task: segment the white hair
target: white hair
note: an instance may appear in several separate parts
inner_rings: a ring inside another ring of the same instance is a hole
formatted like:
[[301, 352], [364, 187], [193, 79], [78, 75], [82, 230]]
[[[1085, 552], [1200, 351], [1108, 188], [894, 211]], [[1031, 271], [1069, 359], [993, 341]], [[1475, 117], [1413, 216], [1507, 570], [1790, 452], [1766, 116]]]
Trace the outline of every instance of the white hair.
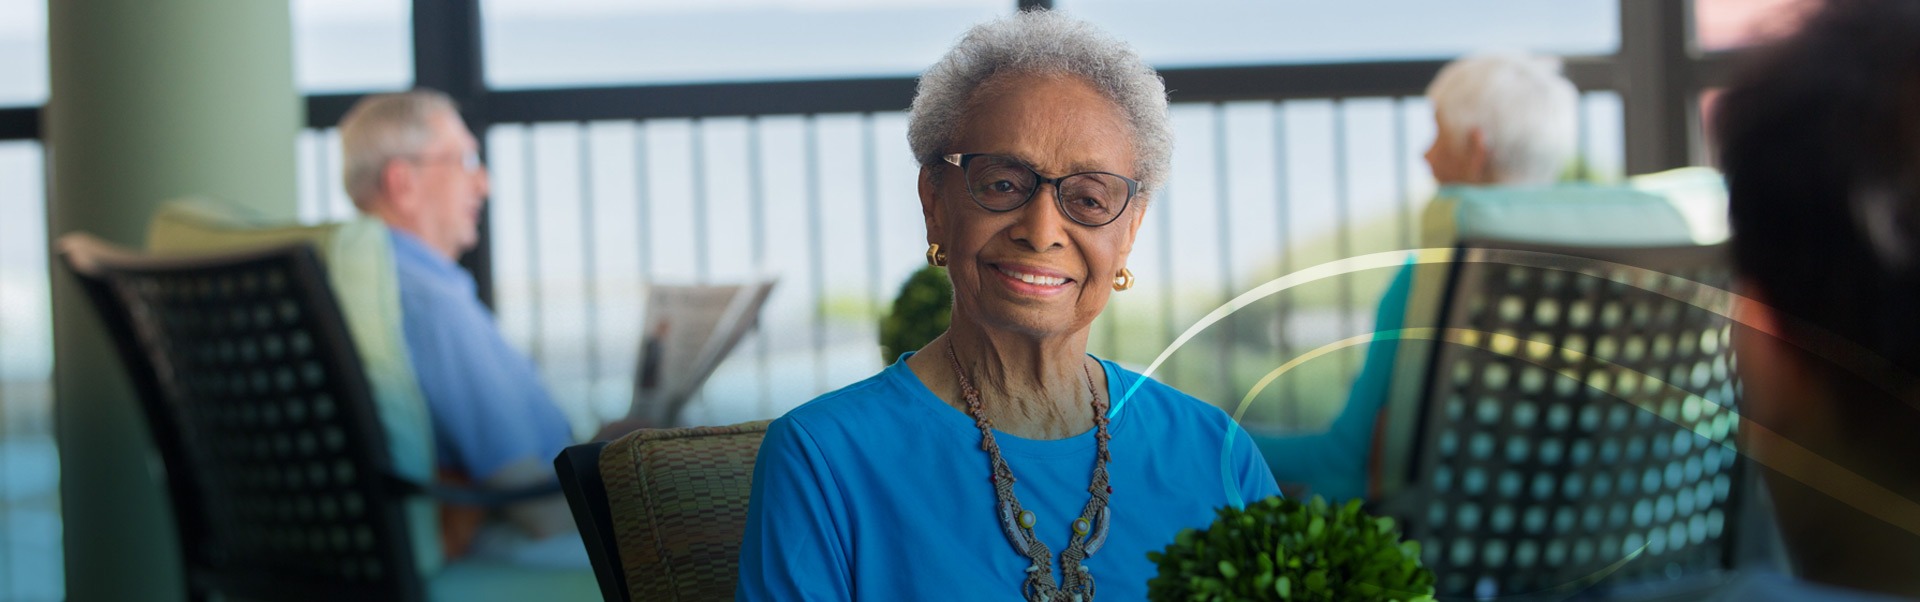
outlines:
[[370, 95], [357, 102], [343, 118], [339, 126], [342, 146], [343, 182], [346, 191], [357, 207], [364, 211], [371, 210], [370, 204], [380, 192], [382, 173], [389, 162], [421, 153], [432, 140], [432, 119], [443, 113], [457, 115], [456, 105], [446, 94], [423, 88], [400, 93]]
[[1461, 58], [1443, 67], [1425, 92], [1436, 110], [1459, 137], [1470, 131], [1479, 129], [1485, 143], [1492, 177], [1499, 184], [1538, 184], [1555, 182], [1573, 158], [1577, 141], [1577, 88], [1561, 74], [1561, 62], [1556, 58], [1514, 53], [1488, 53]]
[[980, 85], [1000, 74], [1069, 75], [1082, 78], [1118, 108], [1130, 124], [1136, 158], [1133, 177], [1141, 183], [1143, 196], [1162, 180], [1171, 162], [1173, 134], [1169, 121], [1167, 96], [1163, 79], [1125, 44], [1087, 23], [1055, 12], [1033, 9], [974, 26], [955, 47], [921, 76], [911, 108], [908, 135], [910, 148], [922, 166], [940, 165], [942, 155], [956, 151], [950, 147]]

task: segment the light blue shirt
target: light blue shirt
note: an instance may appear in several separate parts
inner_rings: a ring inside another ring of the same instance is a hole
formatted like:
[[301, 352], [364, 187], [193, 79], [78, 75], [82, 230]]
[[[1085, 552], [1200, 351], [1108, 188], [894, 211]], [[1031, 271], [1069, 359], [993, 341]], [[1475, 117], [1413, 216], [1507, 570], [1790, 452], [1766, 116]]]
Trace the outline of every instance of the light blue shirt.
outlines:
[[[1010, 545], [999, 524], [989, 462], [973, 419], [937, 398], [906, 366], [907, 355], [875, 376], [813, 400], [771, 423], [756, 461], [737, 592], [740, 600], [970, 600], [1019, 598], [1029, 560]], [[1084, 563], [1093, 575], [1099, 600], [1142, 600], [1157, 568], [1145, 555], [1165, 548], [1182, 529], [1210, 526], [1218, 508], [1279, 494], [1264, 459], [1223, 411], [1157, 382], [1102, 360], [1113, 402], [1109, 416], [1112, 525], [1105, 546]], [[1030, 440], [996, 431], [995, 438], [1017, 480], [1014, 487], [1021, 505], [1039, 517], [1034, 531], [1053, 553], [1055, 583], [1060, 583], [1058, 559], [1088, 498], [1096, 447], [1094, 431], [1062, 440]]]
[[439, 464], [481, 481], [491, 477], [503, 467], [530, 458], [545, 466], [572, 442], [571, 427], [545, 390], [531, 361], [507, 344], [487, 308], [479, 302], [471, 275], [411, 235], [391, 229], [400, 293], [403, 328], [415, 374], [429, 408]]

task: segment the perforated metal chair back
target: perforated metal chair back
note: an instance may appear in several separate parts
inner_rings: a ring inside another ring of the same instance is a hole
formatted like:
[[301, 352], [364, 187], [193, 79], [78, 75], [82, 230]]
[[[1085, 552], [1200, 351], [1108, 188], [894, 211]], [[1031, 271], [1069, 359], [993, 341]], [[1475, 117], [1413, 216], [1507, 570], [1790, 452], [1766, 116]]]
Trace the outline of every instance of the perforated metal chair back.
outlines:
[[165, 464], [192, 595], [257, 600], [416, 600], [424, 597], [400, 506], [401, 493], [388, 481], [386, 441], [371, 403], [369, 388], [318, 259], [307, 245], [189, 260], [148, 258], [112, 250], [89, 238], [63, 238], [62, 251], [104, 321], [131, 376]]
[[1385, 504], [1402, 519], [1408, 536], [1422, 541], [1423, 562], [1438, 576], [1437, 593], [1445, 598], [1567, 593], [1594, 586], [1625, 586], [1713, 572], [1729, 566], [1742, 467], [1733, 446], [1738, 390], [1729, 342], [1730, 271], [1722, 246], [1663, 248], [1574, 248], [1470, 240], [1462, 245], [1447, 288], [1437, 349], [1429, 369], [1407, 488]]

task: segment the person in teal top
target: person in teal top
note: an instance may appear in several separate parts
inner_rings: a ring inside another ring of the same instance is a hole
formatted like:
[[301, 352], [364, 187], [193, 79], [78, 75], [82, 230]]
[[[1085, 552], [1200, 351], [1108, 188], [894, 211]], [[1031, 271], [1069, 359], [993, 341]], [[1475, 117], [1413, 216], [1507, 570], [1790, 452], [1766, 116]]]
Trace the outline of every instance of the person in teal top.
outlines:
[[1279, 494], [1266, 461], [1222, 410], [1086, 353], [1089, 328], [1113, 294], [1135, 284], [1126, 260], [1153, 194], [1169, 169], [1171, 138], [1165, 84], [1126, 46], [1083, 22], [1048, 11], [1027, 11], [978, 26], [922, 77], [911, 110], [908, 139], [920, 167], [918, 186], [931, 264], [947, 266], [954, 292], [950, 329], [917, 352], [907, 354], [881, 374], [806, 403], [770, 425], [756, 461], [737, 590], [740, 600], [1141, 600], [1157, 571], [1145, 554], [1165, 548], [1182, 529], [1210, 525], [1217, 509]]
[[[1436, 135], [1425, 157], [1442, 196], [1479, 187], [1528, 187], [1548, 193], [1575, 155], [1578, 92], [1553, 58], [1509, 53], [1491, 53], [1466, 57], [1447, 64], [1431, 83], [1426, 93], [1434, 108]], [[1367, 496], [1374, 433], [1381, 409], [1386, 404], [1399, 345], [1390, 334], [1404, 326], [1412, 287], [1413, 265], [1398, 269], [1383, 294], [1375, 315], [1374, 330], [1384, 334], [1369, 345], [1361, 370], [1340, 413], [1325, 432], [1287, 436], [1259, 434], [1254, 438], [1266, 456], [1289, 459], [1275, 467], [1277, 480], [1336, 501]]]

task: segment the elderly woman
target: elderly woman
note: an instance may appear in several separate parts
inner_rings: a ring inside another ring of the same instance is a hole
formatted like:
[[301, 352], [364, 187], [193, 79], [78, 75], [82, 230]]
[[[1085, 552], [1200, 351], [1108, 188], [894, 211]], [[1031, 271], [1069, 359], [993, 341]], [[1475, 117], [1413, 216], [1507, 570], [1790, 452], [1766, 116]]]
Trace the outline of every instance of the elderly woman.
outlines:
[[1038, 600], [1144, 599], [1147, 581], [1157, 573], [1145, 553], [1165, 547], [1182, 529], [1209, 525], [1217, 508], [1279, 493], [1265, 463], [1223, 411], [1085, 352], [1090, 324], [1114, 293], [1134, 285], [1126, 260], [1147, 211], [1150, 191], [1167, 173], [1171, 139], [1164, 85], [1125, 45], [1058, 13], [1027, 12], [978, 26], [922, 77], [911, 111], [909, 142], [921, 165], [918, 190], [927, 230], [929, 262], [947, 266], [956, 292], [949, 331], [872, 377], [816, 399], [772, 423], [758, 455], [737, 593], [744, 600], [842, 599], [913, 600], [1027, 599]]

